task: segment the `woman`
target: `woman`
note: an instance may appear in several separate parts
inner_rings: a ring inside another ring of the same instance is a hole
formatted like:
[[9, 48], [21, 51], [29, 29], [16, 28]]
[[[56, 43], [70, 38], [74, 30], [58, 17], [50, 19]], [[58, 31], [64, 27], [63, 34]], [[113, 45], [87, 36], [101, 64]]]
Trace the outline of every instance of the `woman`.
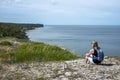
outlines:
[[93, 49], [90, 50], [89, 53], [86, 53], [86, 63], [90, 63], [89, 62], [96, 64], [99, 64], [103, 61], [104, 57], [104, 53], [103, 52], [98, 45], [98, 42], [97, 41], [93, 41], [92, 44]]

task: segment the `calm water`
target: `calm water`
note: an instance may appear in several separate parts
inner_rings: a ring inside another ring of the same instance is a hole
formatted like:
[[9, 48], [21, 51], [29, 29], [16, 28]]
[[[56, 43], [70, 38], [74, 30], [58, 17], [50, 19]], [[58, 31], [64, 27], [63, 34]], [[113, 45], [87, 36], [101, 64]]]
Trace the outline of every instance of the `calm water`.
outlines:
[[87, 52], [92, 48], [91, 45], [91, 41], [96, 40], [99, 42], [99, 46], [104, 50], [105, 55], [111, 56], [113, 55], [117, 56], [119, 55], [120, 57], [120, 26], [94, 26], [96, 25], [92, 26], [70, 26], [72, 25], [64, 26], [54, 26], [56, 25], [52, 26], [52, 25], [50, 26], [45, 26], [42, 28], [36, 28], [35, 30], [31, 30], [27, 32], [27, 36], [28, 35], [30, 40], [32, 41], [43, 42], [50, 44], [56, 45], [62, 47], [63, 47], [75, 53], [80, 55], [84, 55]]

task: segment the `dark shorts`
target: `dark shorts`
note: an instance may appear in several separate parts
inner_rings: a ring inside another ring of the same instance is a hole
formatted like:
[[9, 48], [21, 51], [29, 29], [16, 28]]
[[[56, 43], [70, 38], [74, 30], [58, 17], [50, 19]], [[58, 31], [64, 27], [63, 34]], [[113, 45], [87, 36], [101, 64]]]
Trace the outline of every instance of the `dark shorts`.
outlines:
[[96, 59], [93, 59], [93, 62], [96, 64], [100, 64], [102, 62]]

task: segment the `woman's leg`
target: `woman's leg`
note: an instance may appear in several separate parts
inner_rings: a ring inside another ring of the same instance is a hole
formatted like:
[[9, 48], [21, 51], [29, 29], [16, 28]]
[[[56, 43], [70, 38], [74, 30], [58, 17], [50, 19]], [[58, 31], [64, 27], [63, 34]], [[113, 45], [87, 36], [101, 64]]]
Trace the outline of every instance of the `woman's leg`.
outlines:
[[89, 61], [86, 55], [85, 60], [85, 62], [88, 63]]
[[93, 60], [93, 58], [91, 54], [90, 56], [86, 56], [86, 63], [90, 63], [88, 62], [94, 63]]

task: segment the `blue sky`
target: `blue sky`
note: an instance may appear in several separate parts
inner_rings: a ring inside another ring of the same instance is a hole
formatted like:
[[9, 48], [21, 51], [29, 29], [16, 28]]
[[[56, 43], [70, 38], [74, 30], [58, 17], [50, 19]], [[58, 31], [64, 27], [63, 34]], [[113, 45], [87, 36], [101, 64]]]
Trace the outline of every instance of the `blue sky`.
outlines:
[[53, 24], [62, 25], [120, 25], [120, 0], [0, 0], [0, 22], [9, 22], [26, 23], [42, 23], [46, 25], [55, 25]]

